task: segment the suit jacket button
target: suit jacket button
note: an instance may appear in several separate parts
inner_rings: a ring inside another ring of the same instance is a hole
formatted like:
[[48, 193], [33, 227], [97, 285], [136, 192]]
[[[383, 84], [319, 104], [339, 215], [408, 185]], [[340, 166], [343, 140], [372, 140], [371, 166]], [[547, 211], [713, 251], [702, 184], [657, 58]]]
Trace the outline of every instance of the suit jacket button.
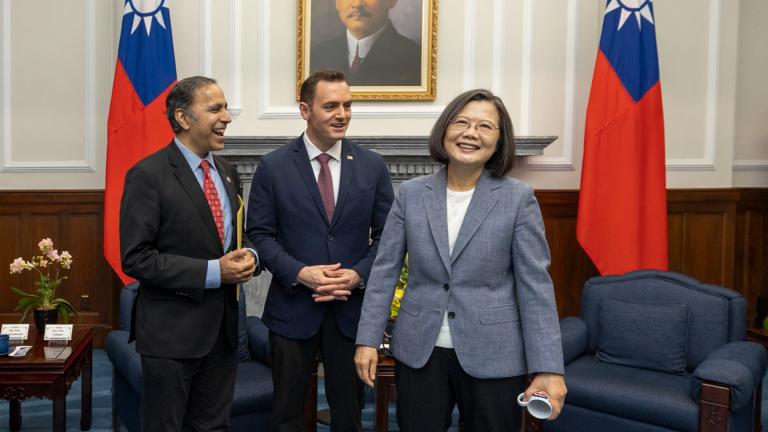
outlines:
[[333, 241], [334, 240], [334, 236], [331, 234], [330, 233], [327, 237], [329, 241]]
[[451, 312], [453, 311], [449, 312], [448, 313], [448, 318], [450, 319], [454, 319], [455, 317], [455, 312]]
[[449, 285], [450, 284], [446, 283], [443, 285], [443, 289], [446, 291], [450, 290], [449, 289]]

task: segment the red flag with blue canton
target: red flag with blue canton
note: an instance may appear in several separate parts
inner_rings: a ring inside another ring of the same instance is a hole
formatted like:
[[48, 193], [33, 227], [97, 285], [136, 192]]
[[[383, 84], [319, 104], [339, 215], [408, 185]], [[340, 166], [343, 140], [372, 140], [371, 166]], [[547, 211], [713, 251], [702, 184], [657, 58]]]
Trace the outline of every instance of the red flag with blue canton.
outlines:
[[169, 143], [174, 134], [165, 116], [165, 105], [167, 93], [176, 81], [176, 70], [169, 10], [165, 0], [126, 0], [124, 4], [121, 32], [108, 121], [108, 140], [106, 169], [104, 223], [104, 253], [108, 262], [125, 284], [132, 280], [122, 272], [120, 255], [119, 232], [119, 213], [126, 172], [138, 161]]
[[642, 268], [667, 269], [668, 259], [664, 132], [662, 102], [653, 5], [650, 0], [608, 0], [606, 9], [587, 110], [577, 226], [577, 238], [601, 274], [619, 274]]

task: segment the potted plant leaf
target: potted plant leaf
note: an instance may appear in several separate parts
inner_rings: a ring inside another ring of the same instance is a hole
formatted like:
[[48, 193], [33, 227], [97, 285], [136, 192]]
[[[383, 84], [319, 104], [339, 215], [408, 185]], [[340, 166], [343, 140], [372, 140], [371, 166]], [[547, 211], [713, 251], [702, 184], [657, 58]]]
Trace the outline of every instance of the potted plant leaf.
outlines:
[[41, 254], [33, 257], [27, 261], [20, 257], [16, 258], [10, 265], [10, 274], [19, 274], [26, 270], [31, 271], [36, 271], [40, 278], [35, 282], [36, 288], [35, 292], [27, 292], [11, 286], [11, 291], [20, 296], [17, 306], [14, 310], [22, 313], [20, 322], [26, 322], [30, 311], [33, 311], [36, 326], [39, 332], [43, 332], [46, 324], [57, 324], [59, 315], [65, 323], [69, 322], [70, 314], [78, 315], [75, 309], [65, 298], [56, 297], [56, 289], [67, 277], [62, 275], [63, 271], [69, 270], [72, 262], [72, 256], [66, 251], [59, 253], [53, 246], [51, 238], [45, 238], [38, 243]]

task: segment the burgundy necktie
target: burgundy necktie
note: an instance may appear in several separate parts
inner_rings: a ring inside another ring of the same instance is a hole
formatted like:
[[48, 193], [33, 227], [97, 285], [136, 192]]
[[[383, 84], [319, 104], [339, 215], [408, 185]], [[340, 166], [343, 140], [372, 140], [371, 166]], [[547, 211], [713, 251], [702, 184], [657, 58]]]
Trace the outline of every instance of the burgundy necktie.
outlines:
[[225, 239], [224, 231], [223, 214], [220, 200], [215, 186], [210, 175], [209, 167], [209, 163], [207, 160], [203, 160], [200, 165], [204, 172], [204, 177], [203, 188], [205, 197], [210, 207], [218, 233], [219, 233], [222, 245]]
[[333, 184], [331, 173], [327, 162], [331, 159], [331, 156], [326, 153], [322, 153], [315, 157], [321, 166], [317, 181], [326, 214], [329, 222], [332, 220], [335, 207]]
[[359, 43], [356, 47], [356, 49], [355, 56], [352, 63], [350, 67], [350, 74], [352, 75], [356, 75], [359, 71], [361, 67], [361, 59], [359, 56]]

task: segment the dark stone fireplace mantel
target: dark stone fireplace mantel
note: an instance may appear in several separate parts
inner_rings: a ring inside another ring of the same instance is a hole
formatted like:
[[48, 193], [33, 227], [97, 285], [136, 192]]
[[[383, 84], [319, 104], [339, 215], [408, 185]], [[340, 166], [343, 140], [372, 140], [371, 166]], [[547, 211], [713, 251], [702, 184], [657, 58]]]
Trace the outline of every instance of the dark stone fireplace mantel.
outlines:
[[[398, 183], [413, 177], [433, 173], [441, 166], [430, 159], [426, 136], [374, 136], [372, 137], [350, 137], [350, 140], [382, 155], [387, 163], [393, 182]], [[251, 179], [258, 164], [264, 155], [281, 146], [294, 140], [296, 137], [269, 137], [239, 136], [241, 137], [227, 137], [224, 151], [217, 153], [225, 157], [237, 167], [242, 183], [249, 189]], [[528, 136], [515, 138], [516, 155], [520, 157], [541, 155], [545, 147], [557, 139], [557, 136]]]

